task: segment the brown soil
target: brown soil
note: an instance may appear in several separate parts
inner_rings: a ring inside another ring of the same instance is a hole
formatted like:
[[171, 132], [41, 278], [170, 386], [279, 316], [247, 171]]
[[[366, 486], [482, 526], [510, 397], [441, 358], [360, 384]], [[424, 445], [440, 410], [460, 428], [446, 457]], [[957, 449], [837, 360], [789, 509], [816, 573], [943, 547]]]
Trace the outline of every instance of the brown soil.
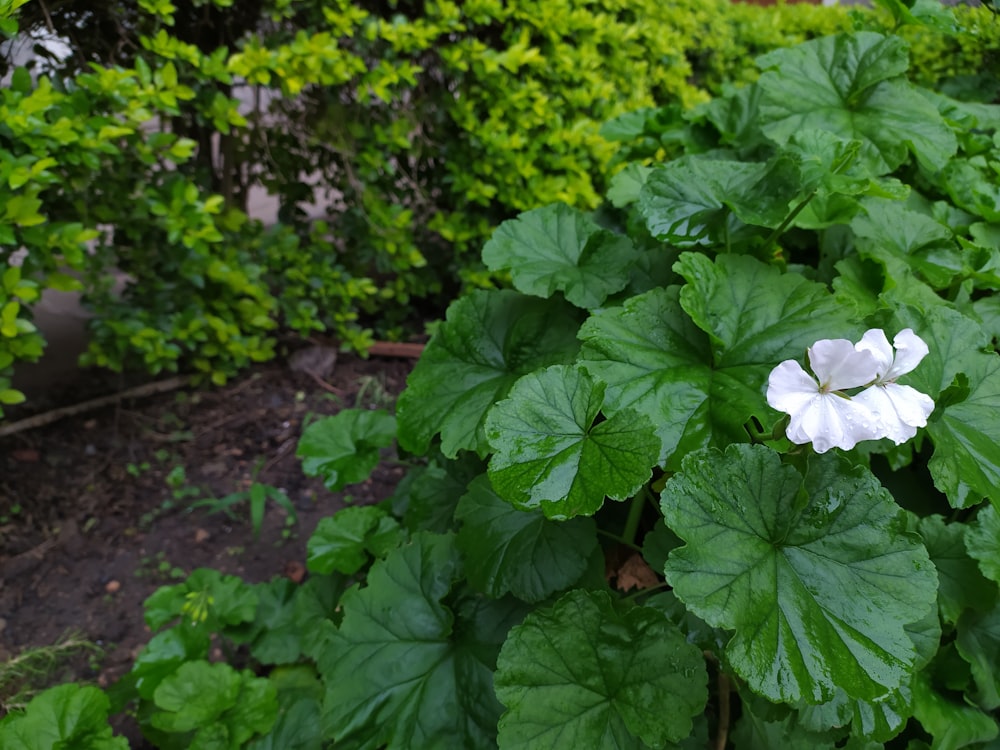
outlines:
[[[52, 644], [72, 630], [103, 647], [101, 659], [79, 659], [55, 680], [82, 680], [106, 686], [125, 673], [150, 634], [142, 619], [142, 602], [159, 586], [176, 582], [198, 567], [212, 567], [257, 583], [280, 575], [302, 576], [306, 542], [318, 521], [349, 502], [370, 503], [390, 495], [403, 470], [386, 460], [368, 481], [335, 495], [304, 475], [294, 451], [306, 416], [333, 414], [345, 407], [389, 408], [403, 386], [413, 360], [406, 358], [361, 359], [342, 354], [326, 384], [343, 392], [337, 397], [314, 378], [281, 364], [259, 366], [223, 388], [184, 389], [88, 413], [0, 440], [0, 663], [28, 647]], [[246, 489], [255, 476], [259, 482], [283, 489], [297, 508], [297, 522], [291, 524], [285, 511], [269, 503], [259, 538], [254, 537], [245, 503], [235, 507], [235, 518], [189, 509], [193, 502]]]

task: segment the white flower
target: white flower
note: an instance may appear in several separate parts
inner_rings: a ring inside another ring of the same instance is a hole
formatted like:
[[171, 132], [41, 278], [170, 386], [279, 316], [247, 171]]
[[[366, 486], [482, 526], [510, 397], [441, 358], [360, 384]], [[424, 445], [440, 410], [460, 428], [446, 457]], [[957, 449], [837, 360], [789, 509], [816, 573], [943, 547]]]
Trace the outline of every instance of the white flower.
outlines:
[[914, 437], [918, 428], [926, 426], [928, 417], [934, 408], [934, 402], [930, 397], [909, 386], [896, 384], [896, 378], [912, 371], [929, 352], [928, 345], [909, 328], [901, 331], [890, 345], [884, 331], [877, 329], [868, 330], [855, 348], [872, 354], [878, 365], [875, 383], [854, 397], [854, 401], [864, 406], [877, 415], [881, 430], [880, 437], [887, 437], [898, 445]]
[[852, 400], [840, 391], [867, 385], [875, 379], [879, 371], [879, 362], [871, 351], [856, 349], [853, 343], [845, 339], [819, 340], [808, 351], [810, 366], [819, 379], [818, 383], [794, 360], [786, 360], [773, 369], [768, 380], [767, 401], [774, 408], [791, 416], [786, 434], [791, 441], [798, 444], [812, 443], [817, 452], [822, 453], [833, 447], [849, 450], [862, 440], [878, 439], [880, 426], [869, 408]]

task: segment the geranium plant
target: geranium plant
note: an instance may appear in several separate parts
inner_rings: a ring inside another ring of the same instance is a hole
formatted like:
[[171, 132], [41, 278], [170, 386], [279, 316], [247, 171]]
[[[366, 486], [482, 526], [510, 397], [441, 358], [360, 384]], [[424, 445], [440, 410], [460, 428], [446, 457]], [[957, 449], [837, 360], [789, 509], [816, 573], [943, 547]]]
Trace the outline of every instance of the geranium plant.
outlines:
[[670, 122], [669, 113], [621, 120], [612, 129], [623, 141], [658, 128], [685, 152], [662, 164], [631, 163], [613, 179], [609, 207], [592, 216], [555, 203], [502, 224], [482, 252], [490, 269], [508, 272], [514, 289], [476, 292], [456, 301], [436, 331], [398, 404], [398, 441], [404, 452], [436, 456], [411, 474], [392, 507], [405, 533], [341, 599], [343, 617], [317, 662], [327, 690], [323, 711], [329, 734], [347, 747], [706, 747], [984, 747], [997, 736], [998, 686], [992, 665], [1000, 649], [994, 499], [1000, 498], [1000, 361], [994, 348], [998, 248], [990, 217], [959, 183], [973, 153], [996, 154], [997, 108], [960, 102], [909, 84], [905, 44], [895, 37], [859, 31], [764, 55], [760, 81]]

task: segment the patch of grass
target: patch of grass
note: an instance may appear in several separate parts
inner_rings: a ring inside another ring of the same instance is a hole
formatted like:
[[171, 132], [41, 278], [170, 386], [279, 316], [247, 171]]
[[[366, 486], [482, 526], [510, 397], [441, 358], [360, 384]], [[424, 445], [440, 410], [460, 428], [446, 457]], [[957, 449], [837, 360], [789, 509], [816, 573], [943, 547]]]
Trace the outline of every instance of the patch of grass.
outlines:
[[15, 710], [22, 710], [34, 696], [50, 687], [65, 681], [65, 671], [76, 658], [87, 655], [92, 669], [97, 667], [104, 652], [98, 645], [75, 632], [68, 632], [53, 644], [24, 649], [21, 653], [0, 664], [0, 718]]

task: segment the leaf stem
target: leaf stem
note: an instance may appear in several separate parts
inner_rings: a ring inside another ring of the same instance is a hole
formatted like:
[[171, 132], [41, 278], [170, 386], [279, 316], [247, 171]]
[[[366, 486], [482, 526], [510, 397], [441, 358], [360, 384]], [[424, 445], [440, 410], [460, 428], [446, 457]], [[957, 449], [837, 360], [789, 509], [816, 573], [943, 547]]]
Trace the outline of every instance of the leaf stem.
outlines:
[[644, 486], [639, 493], [634, 496], [630, 502], [630, 508], [622, 534], [622, 540], [629, 546], [636, 547], [636, 537], [646, 501], [650, 496], [648, 488]]
[[777, 241], [777, 240], [791, 224], [797, 216], [809, 203], [816, 196], [817, 190], [814, 189], [801, 201], [795, 207], [785, 218], [779, 226], [772, 231], [765, 241], [763, 248], [764, 253], [769, 251]]
[[603, 529], [598, 528], [597, 533], [614, 541], [623, 546], [628, 547], [638, 552], [641, 552], [641, 547], [634, 543], [630, 543], [622, 536], [613, 533]]
[[666, 582], [662, 582], [655, 585], [634, 591], [621, 597], [621, 601], [630, 601], [644, 595], [649, 595], [658, 591], [668, 589], [670, 588], [670, 584]]
[[725, 750], [728, 740], [728, 735], [730, 720], [730, 697], [731, 687], [728, 675], [720, 669], [717, 674], [718, 698], [718, 724], [715, 745], [715, 750]]

